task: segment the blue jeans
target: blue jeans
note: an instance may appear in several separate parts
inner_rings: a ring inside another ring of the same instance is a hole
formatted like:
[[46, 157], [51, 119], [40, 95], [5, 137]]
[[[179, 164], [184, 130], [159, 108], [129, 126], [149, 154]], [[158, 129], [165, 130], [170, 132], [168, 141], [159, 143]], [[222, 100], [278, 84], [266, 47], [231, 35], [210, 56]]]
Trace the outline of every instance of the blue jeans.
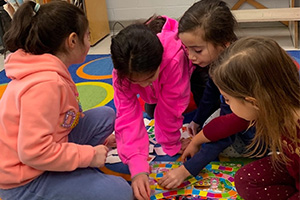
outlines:
[[[133, 199], [133, 193], [131, 187], [123, 178], [115, 176], [103, 174], [97, 168], [79, 168], [70, 172], [55, 172], [47, 171], [26, 185], [10, 189], [0, 189], [0, 197], [4, 200], [100, 200], [104, 199], [121, 200], [129, 200]], [[86, 111], [84, 118], [80, 118], [78, 125], [69, 133], [69, 142], [80, 144], [89, 144], [93, 146], [103, 143], [106, 138], [111, 134], [114, 129], [115, 115], [114, 110], [109, 107], [103, 106]]]

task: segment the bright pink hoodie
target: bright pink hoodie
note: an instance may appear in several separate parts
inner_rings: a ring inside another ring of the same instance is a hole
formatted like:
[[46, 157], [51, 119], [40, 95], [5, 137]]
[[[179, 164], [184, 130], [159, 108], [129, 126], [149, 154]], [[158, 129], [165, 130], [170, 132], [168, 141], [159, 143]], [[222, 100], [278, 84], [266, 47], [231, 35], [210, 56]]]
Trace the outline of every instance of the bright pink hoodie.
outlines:
[[149, 140], [143, 119], [143, 112], [137, 97], [138, 93], [146, 103], [157, 104], [154, 115], [155, 121], [155, 130], [156, 140], [162, 145], [163, 149], [168, 155], [172, 156], [179, 152], [181, 147], [179, 130], [182, 126], [183, 118], [182, 114], [189, 104], [190, 92], [190, 76], [193, 69], [192, 65], [187, 56], [183, 45], [177, 36], [178, 24], [176, 20], [163, 16], [167, 20], [158, 36], [164, 48], [164, 52], [158, 79], [149, 86], [143, 87], [137, 84], [129, 83], [127, 79], [122, 83], [122, 88], [118, 85], [117, 78], [117, 73], [115, 69], [113, 72], [114, 100], [117, 111], [117, 117], [115, 125], [115, 130], [119, 155], [123, 162], [128, 164], [132, 178], [139, 173], [145, 172], [149, 172], [149, 166], [147, 160], [149, 152]]
[[86, 145], [79, 145], [72, 143], [68, 143], [68, 135], [80, 116], [79, 107], [77, 99], [78, 93], [66, 66], [56, 57], [50, 54], [36, 55], [28, 54], [21, 50], [19, 50], [9, 55], [5, 62], [6, 75], [13, 80], [8, 85], [0, 101], [0, 145], [1, 149], [0, 158], [0, 188], [7, 189], [17, 187], [25, 184], [33, 180], [45, 171], [71, 171], [79, 167], [89, 167], [95, 152], [92, 146]]

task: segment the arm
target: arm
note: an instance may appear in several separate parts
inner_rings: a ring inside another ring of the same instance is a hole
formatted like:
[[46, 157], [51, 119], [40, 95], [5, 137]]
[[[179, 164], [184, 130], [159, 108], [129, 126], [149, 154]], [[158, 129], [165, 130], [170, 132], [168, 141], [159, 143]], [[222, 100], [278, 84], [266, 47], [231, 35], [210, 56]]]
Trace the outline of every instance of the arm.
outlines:
[[169, 189], [178, 187], [188, 176], [193, 175], [193, 176], [197, 176], [202, 169], [208, 164], [215, 159], [216, 159], [220, 152], [221, 152], [230, 145], [232, 144], [232, 141], [230, 137], [224, 139], [217, 142], [205, 144], [199, 151], [200, 146], [196, 146], [191, 142], [187, 148], [184, 153], [187, 151], [195, 152], [191, 154], [192, 158], [179, 167], [179, 168], [168, 171], [158, 182], [158, 184]]
[[[187, 168], [183, 165], [178, 168], [170, 171], [165, 174], [157, 183], [163, 187], [164, 187], [169, 189], [178, 187], [187, 177], [191, 175], [191, 173], [186, 169]], [[204, 137], [202, 129], [201, 132], [194, 137], [188, 146], [185, 150], [182, 156], [182, 160], [184, 160], [188, 156], [192, 157], [199, 151], [201, 144], [205, 142], [210, 142]]]
[[191, 87], [191, 92], [193, 93], [193, 97], [196, 104], [198, 107], [204, 92], [204, 91], [206, 87], [209, 76], [208, 70], [209, 72], [209, 66], [203, 67], [197, 66], [199, 65], [194, 65], [195, 69], [192, 74], [190, 79]]
[[[231, 136], [239, 132], [244, 130], [248, 127], [249, 123], [233, 114], [229, 114], [227, 115], [218, 117], [213, 120], [204, 127], [192, 140], [182, 155], [182, 159], [184, 160], [188, 157], [193, 157], [181, 166], [177, 169], [172, 170], [167, 173], [159, 182], [160, 185], [167, 188], [176, 188], [190, 175], [196, 176], [203, 168], [217, 157], [222, 151], [233, 143], [232, 137], [225, 137], [227, 136]], [[205, 131], [209, 131], [207, 135], [215, 134], [215, 140], [218, 136], [219, 141], [213, 142], [206, 137]], [[201, 149], [200, 147], [202, 143], [207, 143]], [[215, 127], [223, 127], [221, 129]], [[205, 128], [209, 125], [209, 128]]]
[[227, 137], [216, 142], [213, 142], [207, 143], [201, 147], [199, 151], [190, 159], [184, 163], [184, 166], [189, 172], [191, 174], [194, 176], [198, 175], [201, 170], [208, 164], [212, 161], [215, 160], [222, 151], [233, 143], [231, 137]]
[[195, 115], [192, 121], [198, 125], [198, 127], [202, 128], [203, 125], [207, 118], [215, 111], [218, 106], [219, 108], [220, 100], [220, 93], [218, 89], [210, 77], [209, 77], [208, 81], [207, 81], [205, 89], [202, 97], [198, 107]]
[[[184, 160], [188, 155], [193, 157], [185, 163], [183, 164], [189, 172], [193, 175], [197, 174], [210, 162], [218, 156], [220, 152], [221, 152], [230, 145], [231, 145], [233, 141], [231, 137], [233, 137], [237, 133], [246, 130], [249, 125], [249, 122], [237, 116], [233, 113], [217, 117], [210, 122], [195, 136], [186, 150], [183, 155]], [[195, 154], [195, 150], [189, 150], [194, 149], [204, 143], [206, 143], [203, 148], [201, 148], [199, 152]]]
[[[189, 146], [200, 147], [201, 144], [211, 142], [205, 135], [203, 130], [202, 130], [196, 135], [195, 135], [189, 145]], [[182, 159], [185, 160], [186, 156], [185, 156], [184, 155], [188, 154], [187, 153], [187, 150], [184, 152]], [[193, 153], [189, 154], [192, 156], [195, 154]]]
[[119, 156], [124, 163], [128, 165], [132, 177], [140, 173], [149, 173], [149, 166], [147, 161], [149, 150], [148, 148], [149, 144], [149, 140], [144, 123], [142, 109], [138, 101], [136, 94], [133, 90], [134, 85], [130, 85], [129, 82], [124, 82], [122, 87], [118, 84], [117, 79], [116, 71], [113, 72], [114, 100], [117, 112], [117, 117], [115, 123], [115, 133]]
[[[204, 137], [209, 141], [213, 141], [213, 142], [230, 136], [235, 134], [239, 132], [245, 131], [249, 126], [249, 121], [247, 121], [239, 117], [233, 113], [232, 113], [225, 115], [215, 118], [206, 125], [203, 129], [203, 136], [200, 137]], [[200, 144], [204, 143], [202, 141], [204, 140], [199, 140]]]
[[132, 181], [131, 185], [135, 196], [138, 200], [149, 199], [150, 195], [150, 189], [148, 176], [149, 170], [149, 165], [147, 161], [148, 156], [149, 152], [149, 140], [144, 123], [142, 110], [137, 98], [136, 93], [133, 92], [133, 85], [130, 85], [130, 83], [125, 81], [122, 88], [118, 83], [117, 78], [116, 72], [114, 69], [113, 74], [114, 98], [115, 105], [117, 110], [117, 116], [115, 124], [115, 133], [119, 155], [123, 163], [127, 164], [131, 173]]
[[182, 49], [175, 57], [179, 59], [173, 59], [161, 70], [159, 84], [162, 84], [156, 87], [162, 89], [158, 93], [158, 100], [154, 115], [155, 119], [155, 132], [157, 137], [157, 141], [161, 144], [167, 154], [171, 156], [175, 155], [179, 151], [181, 146], [180, 141], [180, 131], [179, 131], [182, 126], [183, 118], [182, 114], [188, 106], [190, 97], [189, 68], [189, 63]]
[[[245, 131], [249, 126], [249, 122], [237, 116], [233, 113], [217, 117], [212, 120], [195, 136], [193, 138], [189, 146], [185, 151], [182, 156], [182, 159], [185, 160], [187, 156], [189, 156], [193, 157], [194, 155], [197, 151], [196, 150], [201, 144], [210, 142], [214, 142], [225, 138], [233, 135], [239, 132]], [[223, 128], [218, 128], [221, 127]]]

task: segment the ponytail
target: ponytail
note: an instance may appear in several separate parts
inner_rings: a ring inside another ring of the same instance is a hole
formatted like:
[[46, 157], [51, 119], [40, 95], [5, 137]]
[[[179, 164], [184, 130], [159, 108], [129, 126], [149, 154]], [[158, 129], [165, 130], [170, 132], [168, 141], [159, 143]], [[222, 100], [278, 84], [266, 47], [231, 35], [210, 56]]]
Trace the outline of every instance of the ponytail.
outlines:
[[54, 1], [41, 5], [38, 4], [32, 1], [28, 1], [21, 5], [15, 13], [13, 17], [11, 26], [4, 36], [4, 45], [9, 51], [13, 52], [19, 49], [22, 49], [27, 52], [37, 55], [46, 53], [55, 54], [60, 51], [66, 51], [64, 48], [64, 41], [73, 32], [77, 34], [82, 44], [84, 40], [84, 35], [88, 29], [88, 21], [83, 10], [65, 1]]

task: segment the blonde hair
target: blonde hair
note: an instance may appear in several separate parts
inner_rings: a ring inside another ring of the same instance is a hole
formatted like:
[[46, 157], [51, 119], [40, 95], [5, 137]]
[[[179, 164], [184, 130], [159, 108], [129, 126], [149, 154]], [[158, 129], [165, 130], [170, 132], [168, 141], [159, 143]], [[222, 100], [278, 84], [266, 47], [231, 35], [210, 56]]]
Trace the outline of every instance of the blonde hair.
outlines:
[[283, 152], [284, 145], [282, 140], [284, 136], [296, 145], [299, 140], [297, 136], [297, 129], [299, 129], [299, 116], [297, 116], [297, 111], [300, 106], [300, 88], [299, 73], [295, 64], [289, 55], [272, 39], [263, 37], [247, 37], [239, 40], [230, 46], [211, 67], [211, 75], [216, 85], [227, 94], [236, 98], [245, 99], [245, 97], [252, 97], [257, 100], [258, 112], [258, 118], [255, 120], [256, 132], [254, 139], [248, 147], [249, 153], [254, 156], [260, 156], [266, 153], [267, 149], [262, 147], [269, 147], [272, 154], [273, 165], [278, 162], [288, 164], [289, 159]]

